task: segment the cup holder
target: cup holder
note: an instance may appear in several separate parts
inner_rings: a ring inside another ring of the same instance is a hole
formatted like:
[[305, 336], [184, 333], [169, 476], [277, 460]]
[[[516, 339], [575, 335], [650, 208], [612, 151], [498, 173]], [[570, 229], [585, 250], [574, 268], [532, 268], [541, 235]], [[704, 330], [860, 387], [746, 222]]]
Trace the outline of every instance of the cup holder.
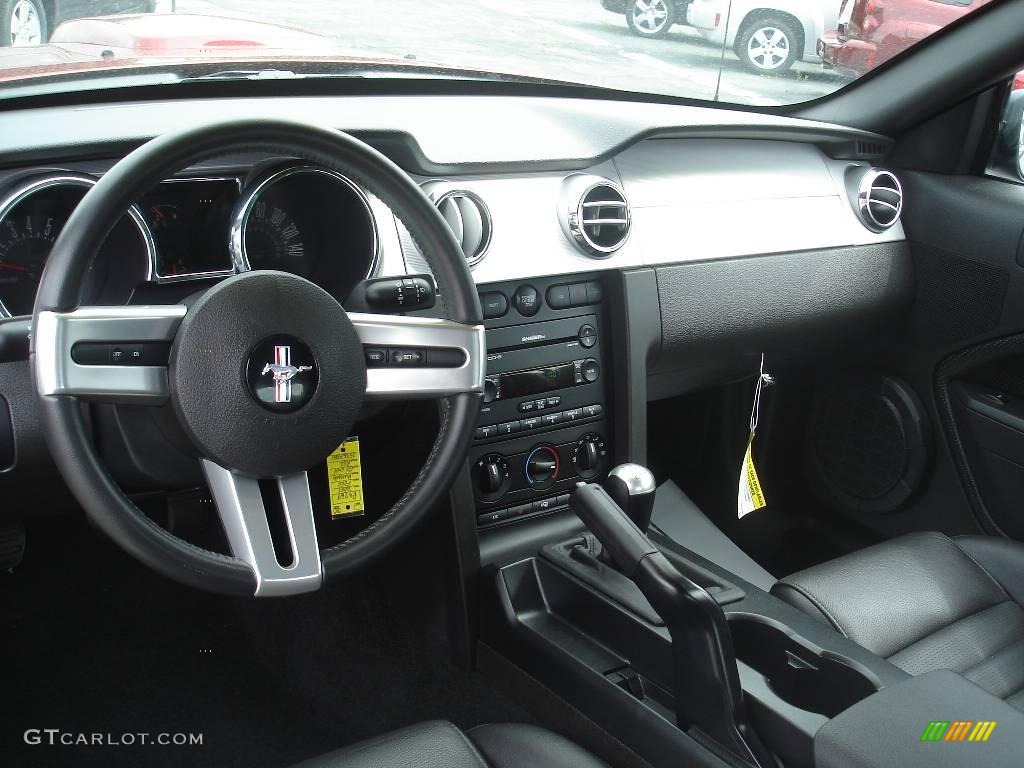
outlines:
[[728, 616], [736, 658], [763, 675], [774, 693], [782, 700], [801, 709], [817, 713], [831, 718], [878, 690], [881, 684], [867, 671], [858, 669], [853, 661], [832, 652], [816, 647], [784, 626], [764, 617], [738, 614]]

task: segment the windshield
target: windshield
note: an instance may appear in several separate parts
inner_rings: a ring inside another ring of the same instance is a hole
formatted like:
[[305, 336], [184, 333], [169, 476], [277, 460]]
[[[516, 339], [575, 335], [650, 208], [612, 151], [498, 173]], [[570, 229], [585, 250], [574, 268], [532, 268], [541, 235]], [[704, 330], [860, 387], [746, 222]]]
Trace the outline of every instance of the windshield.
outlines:
[[[400, 76], [536, 78], [626, 91], [761, 106], [792, 104], [828, 95], [985, 4], [988, 0], [749, 0], [394, 0], [385, 3], [362, 0], [7, 0], [0, 5], [0, 97], [32, 91], [170, 82], [198, 77], [239, 78], [334, 76]], [[149, 79], [130, 78], [142, 68]]]

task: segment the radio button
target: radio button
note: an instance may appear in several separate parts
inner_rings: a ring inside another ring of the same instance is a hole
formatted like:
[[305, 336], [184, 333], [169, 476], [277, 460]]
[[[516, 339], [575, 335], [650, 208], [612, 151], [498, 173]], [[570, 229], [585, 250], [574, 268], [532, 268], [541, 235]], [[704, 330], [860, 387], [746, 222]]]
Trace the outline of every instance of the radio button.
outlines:
[[497, 425], [497, 433], [500, 435], [507, 435], [517, 433], [520, 429], [520, 422], [517, 420], [503, 423]]
[[588, 383], [592, 383], [598, 380], [600, 373], [600, 367], [596, 360], [592, 359], [587, 359], [582, 366], [582, 373], [584, 380]]
[[488, 292], [480, 295], [483, 316], [486, 320], [504, 316], [508, 310], [508, 301], [503, 293], [497, 292]]
[[560, 412], [545, 413], [541, 418], [542, 423], [546, 426], [553, 426], [561, 422], [562, 418], [562, 413]]
[[487, 425], [485, 426], [477, 427], [475, 433], [475, 439], [480, 440], [492, 437], [497, 433], [497, 429], [495, 425]]
[[561, 404], [561, 397], [559, 396], [547, 397], [546, 403], [547, 407], [555, 407]]
[[549, 287], [546, 293], [547, 304], [552, 308], [555, 309], [569, 308], [570, 304], [570, 297], [569, 286], [563, 284]]
[[530, 412], [535, 410], [535, 401], [526, 401], [519, 403], [518, 408], [519, 412], [523, 413]]
[[536, 315], [540, 308], [541, 304], [541, 298], [537, 290], [532, 285], [523, 285], [518, 288], [513, 297], [513, 301], [519, 313], [524, 316], [529, 317]]
[[541, 426], [541, 421], [539, 417], [530, 417], [520, 420], [520, 431], [528, 431], [536, 429]]
[[578, 408], [569, 409], [562, 412], [562, 421], [574, 421], [582, 417], [582, 409]]
[[592, 325], [586, 324], [581, 326], [578, 332], [578, 340], [582, 347], [590, 349], [596, 344], [597, 338], [597, 333], [595, 328]]
[[584, 416], [590, 418], [600, 416], [603, 412], [603, 406], [599, 404], [595, 404], [593, 405], [589, 405], [582, 408]]
[[497, 381], [486, 377], [484, 387], [484, 402], [488, 403], [492, 402], [500, 397], [500, 392]]
[[536, 410], [544, 410], [547, 406], [547, 402], [546, 398], [542, 398], [534, 401]]
[[581, 306], [587, 304], [587, 293], [585, 283], [575, 283], [568, 286], [570, 303], [571, 306]]

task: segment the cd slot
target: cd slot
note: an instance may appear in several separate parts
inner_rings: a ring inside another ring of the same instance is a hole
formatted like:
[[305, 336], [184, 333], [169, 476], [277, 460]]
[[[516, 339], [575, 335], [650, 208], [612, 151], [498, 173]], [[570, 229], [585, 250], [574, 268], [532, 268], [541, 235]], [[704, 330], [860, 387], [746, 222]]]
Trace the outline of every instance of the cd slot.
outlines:
[[575, 317], [486, 330], [487, 350], [492, 351], [538, 346], [564, 340], [585, 339], [587, 343], [596, 343], [597, 318], [594, 314]]

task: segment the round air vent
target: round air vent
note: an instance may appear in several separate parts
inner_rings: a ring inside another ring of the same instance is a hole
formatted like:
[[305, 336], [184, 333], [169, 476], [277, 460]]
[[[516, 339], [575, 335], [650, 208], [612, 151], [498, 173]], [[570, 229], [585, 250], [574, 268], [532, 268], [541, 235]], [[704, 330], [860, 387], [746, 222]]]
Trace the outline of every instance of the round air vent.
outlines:
[[902, 208], [903, 195], [901, 186], [895, 175], [887, 170], [872, 168], [865, 172], [860, 181], [857, 196], [856, 209], [859, 217], [864, 225], [873, 232], [881, 232], [891, 227], [898, 221]]
[[566, 178], [560, 202], [559, 219], [566, 236], [589, 257], [604, 258], [620, 248], [628, 238], [630, 227], [630, 212], [628, 203], [622, 190], [618, 185], [604, 178], [582, 175], [576, 175]]
[[469, 265], [474, 266], [485, 256], [491, 240], [492, 222], [490, 213], [486, 205], [480, 197], [473, 193], [465, 190], [450, 190], [434, 197], [435, 205], [447, 222], [462, 250]]

